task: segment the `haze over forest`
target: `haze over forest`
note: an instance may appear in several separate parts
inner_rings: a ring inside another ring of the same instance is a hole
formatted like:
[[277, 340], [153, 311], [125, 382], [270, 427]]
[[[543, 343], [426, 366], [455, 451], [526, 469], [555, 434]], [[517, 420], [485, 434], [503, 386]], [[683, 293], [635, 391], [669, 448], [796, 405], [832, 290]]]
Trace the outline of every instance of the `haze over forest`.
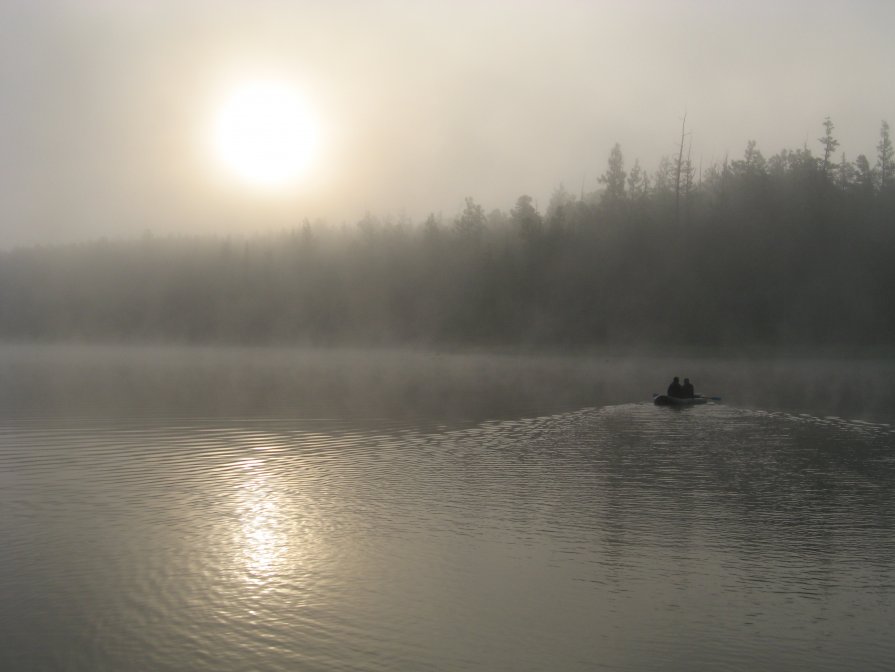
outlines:
[[[423, 221], [431, 211], [450, 220], [471, 196], [487, 210], [509, 209], [520, 194], [531, 195], [542, 211], [560, 183], [575, 194], [597, 190], [611, 147], [620, 142], [630, 167], [635, 159], [651, 174], [677, 150], [681, 116], [687, 114], [694, 165], [704, 167], [740, 156], [748, 140], [756, 139], [766, 156], [806, 144], [816, 152], [817, 124], [829, 114], [849, 161], [863, 154], [873, 159], [880, 119], [894, 120], [895, 90], [888, 85], [895, 56], [895, 4], [873, 0], [842, 1], [626, 0], [523, 0], [508, 2], [393, 0], [305, 2], [194, 0], [171, 2], [120, 2], [116, 0], [0, 0], [0, 247], [143, 235], [248, 234], [295, 227], [305, 218], [353, 225], [367, 213]], [[208, 129], [226, 92], [252, 78], [277, 79], [295, 88], [309, 107], [319, 131], [319, 144], [309, 170], [289, 188], [258, 191], [223, 170], [206, 145]]]
[[689, 154], [686, 128], [682, 125], [678, 155], [649, 175], [636, 162], [629, 167], [618, 144], [609, 155], [600, 191], [576, 195], [560, 186], [542, 213], [529, 195], [520, 195], [511, 209], [487, 211], [470, 196], [459, 214], [448, 219], [431, 213], [423, 223], [368, 215], [350, 227], [309, 221], [280, 233], [246, 238], [160, 238], [23, 249], [0, 255], [0, 335], [8, 339], [102, 339], [204, 341], [236, 343], [374, 343], [579, 344], [628, 343], [876, 345], [895, 343], [895, 267], [891, 262], [895, 239], [895, 158], [888, 123], [881, 124], [875, 162], [862, 154], [852, 163], [840, 149], [833, 122], [827, 117], [821, 127], [818, 156], [806, 146], [765, 158], [753, 140], [741, 157], [697, 171]]
[[232, 0], [156, 3], [68, 0], [30, 3], [0, 0], [0, 320], [0, 338], [17, 341], [100, 340], [249, 343], [590, 344], [620, 343], [888, 345], [895, 341], [892, 155], [890, 130], [895, 91], [889, 86], [895, 4], [879, 2], [619, 2], [369, 2], [287, 3]]

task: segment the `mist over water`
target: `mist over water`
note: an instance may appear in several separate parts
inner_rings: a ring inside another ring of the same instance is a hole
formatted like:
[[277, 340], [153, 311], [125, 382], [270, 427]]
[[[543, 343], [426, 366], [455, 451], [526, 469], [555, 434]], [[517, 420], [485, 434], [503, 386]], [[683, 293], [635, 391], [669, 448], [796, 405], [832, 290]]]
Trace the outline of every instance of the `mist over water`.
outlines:
[[673, 351], [663, 354], [606, 348], [576, 354], [515, 349], [471, 351], [394, 348], [298, 348], [143, 346], [22, 346], [0, 346], [0, 417], [14, 418], [178, 416], [236, 418], [278, 417], [407, 418], [472, 421], [533, 416], [597, 406], [649, 400], [652, 393], [662, 393], [673, 375], [692, 378], [698, 393], [720, 397], [733, 406], [888, 422], [895, 416], [895, 359], [880, 352], [851, 356], [823, 354], [777, 355], [761, 352]]
[[[5, 414], [0, 427], [0, 532], [5, 540], [0, 551], [0, 628], [10, 636], [0, 658], [4, 669], [139, 670], [341, 669], [530, 670], [885, 669], [895, 653], [887, 629], [895, 614], [891, 561], [895, 526], [893, 424], [725, 404], [678, 409], [656, 407], [647, 399], [625, 400], [619, 379], [637, 380], [658, 362], [447, 354], [452, 380], [436, 365], [422, 371], [429, 353], [251, 352], [159, 351], [133, 362], [133, 352], [80, 349], [56, 352], [53, 369], [77, 361], [46, 400], [73, 399], [67, 389], [80, 379], [87, 394], [81, 407], [34, 406], [31, 413]], [[154, 391], [176, 371], [182, 404], [136, 414], [132, 390], [145, 381]], [[34, 351], [4, 352], [3, 403], [35, 367]], [[347, 402], [325, 417], [310, 403], [267, 406], [255, 393], [267, 389], [303, 402], [313, 399], [304, 384]], [[360, 403], [357, 397], [409, 389], [402, 401]], [[391, 412], [428, 386], [440, 403], [424, 398], [403, 415]], [[500, 399], [512, 385], [492, 382], [497, 377], [541, 392]], [[589, 389], [602, 400], [583, 403], [585, 380], [598, 372], [604, 382]], [[99, 413], [118, 384], [120, 413]], [[246, 393], [238, 403], [232, 398], [235, 377]], [[490, 394], [467, 397], [491, 379]], [[779, 364], [790, 378], [799, 364]], [[721, 363], [701, 361], [707, 372]]]
[[895, 494], [895, 152], [890, 125], [893, 2], [662, 3], [649, 1], [266, 3], [226, 0], [161, 3], [0, 2], [0, 671], [471, 670], [706, 670], [889, 670], [895, 657]]

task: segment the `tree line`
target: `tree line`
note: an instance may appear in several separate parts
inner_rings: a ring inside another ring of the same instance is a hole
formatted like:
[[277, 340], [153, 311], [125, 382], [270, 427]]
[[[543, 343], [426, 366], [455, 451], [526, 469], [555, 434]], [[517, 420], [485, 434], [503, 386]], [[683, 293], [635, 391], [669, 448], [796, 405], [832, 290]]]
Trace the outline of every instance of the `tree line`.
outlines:
[[840, 150], [830, 118], [823, 121], [815, 152], [807, 145], [765, 158], [755, 141], [749, 141], [741, 157], [702, 167], [693, 164], [685, 122], [675, 156], [663, 158], [651, 174], [636, 161], [628, 168], [620, 145], [613, 147], [596, 190], [575, 195], [560, 185], [542, 210], [532, 197], [522, 194], [508, 211], [487, 211], [470, 196], [456, 217], [430, 215], [422, 222], [366, 215], [352, 226], [305, 221], [290, 230], [248, 238], [174, 237], [21, 248], [0, 253], [0, 338], [7, 340], [108, 340], [243, 343], [552, 345], [629, 344], [660, 345], [892, 345], [895, 341], [895, 162], [888, 123], [881, 124], [876, 156], [849, 159]]

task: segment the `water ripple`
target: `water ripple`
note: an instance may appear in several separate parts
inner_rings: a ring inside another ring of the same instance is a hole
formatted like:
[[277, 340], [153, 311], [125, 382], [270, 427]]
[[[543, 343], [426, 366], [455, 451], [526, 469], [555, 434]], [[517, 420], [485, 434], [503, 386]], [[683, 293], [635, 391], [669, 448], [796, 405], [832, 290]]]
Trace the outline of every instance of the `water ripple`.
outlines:
[[891, 558], [895, 556], [895, 466], [890, 425], [717, 406], [681, 410], [626, 404], [544, 416], [446, 427], [406, 420], [140, 418], [103, 421], [10, 421], [0, 428], [0, 589], [5, 597], [0, 626], [15, 643], [0, 654], [4, 669], [226, 670], [357, 669], [779, 669], [879, 669], [895, 655], [885, 629], [895, 614]]

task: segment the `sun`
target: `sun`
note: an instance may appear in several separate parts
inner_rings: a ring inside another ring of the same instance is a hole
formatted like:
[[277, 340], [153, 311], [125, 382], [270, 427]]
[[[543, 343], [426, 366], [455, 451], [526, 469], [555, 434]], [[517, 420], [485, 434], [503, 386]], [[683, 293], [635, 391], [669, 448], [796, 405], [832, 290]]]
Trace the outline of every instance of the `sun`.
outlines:
[[213, 150], [219, 162], [231, 174], [250, 186], [274, 189], [287, 187], [301, 180], [309, 170], [318, 144], [318, 129], [308, 106], [297, 90], [285, 82], [260, 80], [245, 83], [234, 88], [224, 98], [215, 113], [212, 137]]

